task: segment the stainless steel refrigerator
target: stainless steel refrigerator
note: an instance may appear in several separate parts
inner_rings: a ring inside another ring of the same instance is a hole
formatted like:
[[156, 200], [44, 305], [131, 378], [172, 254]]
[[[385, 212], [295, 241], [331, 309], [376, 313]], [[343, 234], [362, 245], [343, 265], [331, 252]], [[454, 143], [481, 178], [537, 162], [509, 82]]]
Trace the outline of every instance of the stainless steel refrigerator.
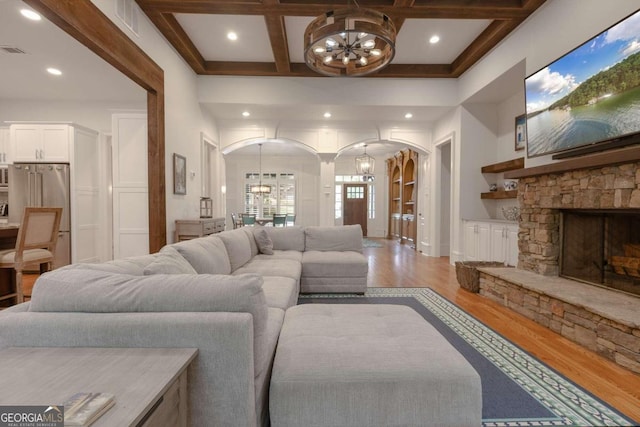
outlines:
[[40, 207], [63, 207], [54, 263], [54, 267], [60, 267], [71, 263], [71, 238], [70, 215], [70, 183], [69, 164], [63, 163], [15, 163], [9, 166], [9, 223], [20, 223], [25, 207], [31, 206]]

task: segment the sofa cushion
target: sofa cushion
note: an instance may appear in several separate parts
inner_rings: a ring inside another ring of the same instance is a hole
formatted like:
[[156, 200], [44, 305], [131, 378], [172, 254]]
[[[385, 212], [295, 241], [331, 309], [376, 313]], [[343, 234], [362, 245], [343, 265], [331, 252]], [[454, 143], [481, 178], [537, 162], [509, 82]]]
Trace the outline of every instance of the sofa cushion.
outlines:
[[33, 312], [77, 312], [100, 313], [141, 312], [239, 312], [251, 314], [253, 319], [254, 347], [255, 367], [264, 366], [264, 357], [272, 357], [265, 353], [266, 337], [267, 307], [264, 293], [262, 289], [263, 279], [256, 275], [244, 275], [240, 276], [200, 274], [194, 275], [166, 275], [136, 276], [86, 270], [54, 270], [40, 276], [34, 286], [29, 310]]
[[273, 250], [292, 250], [301, 252], [305, 250], [305, 239], [304, 228], [300, 226], [290, 226], [286, 227], [264, 227], [273, 242]]
[[298, 285], [296, 280], [288, 277], [268, 276], [264, 276], [263, 290], [265, 294], [266, 303], [270, 307], [278, 308], [285, 310], [297, 304], [298, 294]]
[[307, 277], [324, 277], [328, 278], [335, 277], [366, 277], [368, 270], [367, 259], [360, 253], [352, 251], [307, 251], [303, 253], [302, 270], [302, 276]]
[[258, 229], [254, 230], [253, 236], [258, 248], [259, 252], [266, 255], [274, 255], [273, 246], [273, 242], [263, 227]]
[[299, 281], [302, 270], [301, 263], [297, 261], [289, 259], [273, 259], [267, 260], [254, 258], [251, 261], [231, 274], [257, 274], [264, 277], [269, 276], [276, 276], [289, 277]]
[[274, 250], [272, 255], [258, 254], [254, 259], [272, 260], [277, 259], [288, 259], [300, 262], [302, 261], [302, 252], [297, 251], [293, 250]]
[[231, 266], [225, 245], [217, 236], [208, 236], [175, 243], [170, 246], [177, 250], [192, 266], [198, 274], [230, 274], [231, 270]]
[[345, 226], [314, 226], [305, 228], [305, 251], [354, 251], [362, 253], [362, 239], [363, 241], [362, 229], [360, 225], [349, 225]]
[[102, 263], [81, 263], [73, 264], [62, 267], [57, 270], [66, 269], [74, 269], [100, 271], [106, 272], [128, 274], [141, 276], [148, 265], [154, 262], [158, 254], [150, 254], [109, 261]]
[[255, 229], [264, 228], [259, 226], [251, 227], [253, 226], [248, 226], [246, 227], [241, 227], [242, 230], [246, 233], [249, 240], [251, 251], [251, 257], [254, 257], [259, 254], [259, 250], [256, 241], [254, 237], [254, 231]]
[[163, 274], [198, 274], [192, 266], [176, 249], [170, 246], [167, 246], [162, 248], [155, 260], [144, 269], [144, 275]]
[[216, 235], [223, 241], [223, 242], [227, 251], [231, 267], [232, 272], [246, 264], [252, 257], [251, 245], [249, 240], [249, 236], [243, 228], [239, 229], [225, 231]]

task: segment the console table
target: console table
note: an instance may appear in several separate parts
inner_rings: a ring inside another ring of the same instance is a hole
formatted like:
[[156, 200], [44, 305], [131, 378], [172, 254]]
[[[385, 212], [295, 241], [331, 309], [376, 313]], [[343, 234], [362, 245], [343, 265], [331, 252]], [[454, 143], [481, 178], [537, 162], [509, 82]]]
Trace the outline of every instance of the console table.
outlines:
[[122, 427], [126, 426], [143, 427], [187, 427], [187, 368], [197, 355], [197, 349], [166, 348], [45, 348], [15, 347], [0, 350], [0, 377], [3, 385], [0, 389], [0, 405], [61, 405], [76, 392], [107, 392], [115, 395], [115, 404], [94, 423], [91, 427]]
[[225, 218], [199, 218], [201, 219], [185, 220], [175, 220], [175, 242], [188, 240], [224, 231], [225, 227]]

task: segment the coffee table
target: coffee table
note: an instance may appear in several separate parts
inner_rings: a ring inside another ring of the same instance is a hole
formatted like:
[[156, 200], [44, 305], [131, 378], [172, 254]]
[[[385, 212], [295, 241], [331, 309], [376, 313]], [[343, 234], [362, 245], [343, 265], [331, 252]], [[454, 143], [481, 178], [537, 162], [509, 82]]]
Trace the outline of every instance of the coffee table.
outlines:
[[187, 368], [197, 355], [197, 349], [189, 348], [47, 348], [15, 347], [0, 350], [0, 376], [2, 383], [0, 390], [0, 405], [62, 405], [69, 397], [78, 392], [107, 392], [115, 395], [115, 405], [96, 421], [91, 427], [158, 426], [187, 426]]

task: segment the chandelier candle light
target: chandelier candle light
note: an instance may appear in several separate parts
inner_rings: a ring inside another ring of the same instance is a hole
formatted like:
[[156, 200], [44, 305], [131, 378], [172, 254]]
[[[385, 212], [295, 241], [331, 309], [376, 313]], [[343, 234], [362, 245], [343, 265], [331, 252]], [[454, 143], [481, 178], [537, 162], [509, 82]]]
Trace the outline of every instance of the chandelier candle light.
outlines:
[[388, 16], [380, 12], [370, 9], [349, 7], [349, 8], [329, 11], [312, 21], [306, 29], [304, 34], [305, 56], [306, 63], [312, 70], [327, 76], [362, 76], [378, 71], [390, 63], [395, 53], [396, 28]]
[[251, 185], [249, 191], [256, 196], [260, 196], [266, 194], [271, 194], [271, 186], [267, 185], [262, 185], [261, 178], [262, 180], [262, 169], [261, 165], [262, 151], [262, 143], [259, 144], [259, 185]]

